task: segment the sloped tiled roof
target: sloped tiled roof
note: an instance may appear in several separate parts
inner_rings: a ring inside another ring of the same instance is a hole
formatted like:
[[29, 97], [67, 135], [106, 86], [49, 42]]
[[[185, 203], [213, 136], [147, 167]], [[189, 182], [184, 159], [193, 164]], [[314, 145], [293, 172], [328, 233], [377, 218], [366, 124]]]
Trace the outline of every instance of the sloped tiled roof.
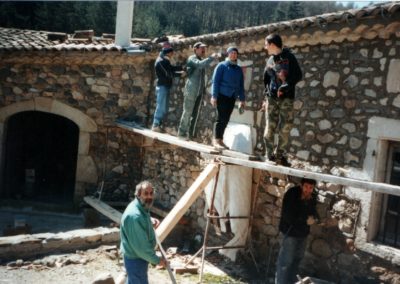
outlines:
[[[305, 38], [307, 41], [312, 36], [312, 44], [316, 44], [314, 34], [307, 33], [310, 30], [315, 30], [318, 37], [325, 32], [329, 31], [329, 26], [335, 24], [342, 24], [346, 27], [342, 32], [341, 37], [346, 37], [352, 27], [355, 31], [350, 35], [355, 38], [366, 30], [361, 23], [365, 20], [381, 18], [393, 21], [396, 17], [400, 22], [400, 1], [393, 1], [388, 3], [381, 3], [369, 6], [359, 9], [354, 9], [343, 11], [323, 14], [321, 15], [269, 24], [212, 34], [198, 36], [181, 40], [173, 43], [177, 45], [187, 45], [192, 44], [198, 41], [203, 41], [209, 43], [216, 41], [222, 41], [226, 39], [249, 36], [261, 35], [265, 36], [271, 33], [282, 33], [286, 32], [294, 35], [297, 41]], [[400, 37], [399, 25], [392, 26], [388, 30], [394, 30]], [[327, 43], [322, 40], [318, 43]], [[362, 26], [357, 27], [357, 24]]]
[[[257, 35], [257, 34], [264, 35], [272, 32], [276, 32], [280, 33], [289, 31], [295, 33], [297, 38], [303, 39], [303, 43], [312, 38], [315, 42], [315, 35], [301, 37], [305, 30], [311, 28], [323, 30], [332, 24], [352, 24], [360, 22], [363, 20], [377, 18], [394, 18], [400, 16], [400, 1], [377, 4], [359, 9], [355, 9], [299, 19], [252, 27], [182, 39], [172, 39], [171, 41], [175, 47], [183, 46], [187, 46], [201, 40], [210, 43], [227, 39]], [[44, 31], [24, 30], [0, 27], [0, 51], [31, 50], [52, 50], [56, 51], [69, 50], [94, 51], [123, 51], [126, 49], [115, 45], [113, 38], [94, 37], [83, 39], [77, 39], [65, 34]], [[133, 39], [133, 47], [140, 49], [145, 46], [148, 49], [155, 46], [150, 42], [137, 42]], [[346, 30], [337, 36], [345, 37], [348, 35], [348, 31]], [[398, 34], [398, 25], [390, 28]], [[357, 34], [365, 31], [360, 28], [355, 30]]]
[[[25, 30], [10, 28], [4, 28], [0, 27], [0, 50], [9, 50], [7, 51], [16, 50], [53, 50], [57, 51], [64, 50], [74, 50], [97, 51], [121, 51], [127, 49], [114, 45], [114, 39], [110, 38], [98, 37], [76, 38], [72, 35], [68, 35], [64, 33], [58, 33], [46, 31]], [[138, 40], [132, 39], [132, 47], [140, 48], [141, 47], [147, 46], [146, 40]]]

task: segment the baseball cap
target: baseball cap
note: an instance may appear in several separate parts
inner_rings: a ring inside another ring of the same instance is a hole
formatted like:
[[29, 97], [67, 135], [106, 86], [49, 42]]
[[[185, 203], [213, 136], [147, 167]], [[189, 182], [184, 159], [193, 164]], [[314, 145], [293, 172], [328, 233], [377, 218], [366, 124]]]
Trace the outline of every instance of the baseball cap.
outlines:
[[201, 42], [196, 42], [193, 46], [194, 48], [207, 47], [207, 45]]
[[167, 54], [175, 50], [171, 47], [164, 47], [163, 49], [162, 47], [162, 52], [163, 54]]

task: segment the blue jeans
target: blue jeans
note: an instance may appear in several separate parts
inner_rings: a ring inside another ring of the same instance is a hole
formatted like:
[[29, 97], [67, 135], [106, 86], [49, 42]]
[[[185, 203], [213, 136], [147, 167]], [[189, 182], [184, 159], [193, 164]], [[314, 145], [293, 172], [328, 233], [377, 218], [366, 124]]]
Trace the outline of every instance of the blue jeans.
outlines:
[[277, 269], [276, 273], [275, 284], [292, 284], [298, 281], [297, 280], [296, 276], [298, 273], [298, 268], [301, 261], [304, 255], [306, 247], [306, 238], [299, 238], [287, 236], [284, 236], [282, 244], [279, 253], [277, 264]]
[[142, 259], [129, 259], [125, 257], [124, 258], [124, 263], [128, 277], [126, 281], [126, 284], [148, 284], [148, 274], [147, 276], [148, 268], [148, 262], [147, 262]]
[[169, 104], [169, 96], [170, 88], [165, 86], [156, 86], [156, 107], [154, 115], [153, 126], [160, 126], [164, 117], [168, 110]]

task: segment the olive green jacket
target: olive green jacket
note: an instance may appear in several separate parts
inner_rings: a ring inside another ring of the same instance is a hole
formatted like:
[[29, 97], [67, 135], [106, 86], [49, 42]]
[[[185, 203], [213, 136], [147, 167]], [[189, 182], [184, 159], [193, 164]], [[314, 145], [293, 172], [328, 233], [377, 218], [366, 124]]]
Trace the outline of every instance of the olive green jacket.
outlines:
[[213, 57], [209, 57], [205, 59], [200, 58], [195, 55], [191, 55], [187, 61], [186, 70], [188, 78], [187, 78], [185, 86], [185, 96], [189, 96], [196, 97], [204, 92], [205, 84], [205, 69], [210, 66], [210, 65], [214, 59]]

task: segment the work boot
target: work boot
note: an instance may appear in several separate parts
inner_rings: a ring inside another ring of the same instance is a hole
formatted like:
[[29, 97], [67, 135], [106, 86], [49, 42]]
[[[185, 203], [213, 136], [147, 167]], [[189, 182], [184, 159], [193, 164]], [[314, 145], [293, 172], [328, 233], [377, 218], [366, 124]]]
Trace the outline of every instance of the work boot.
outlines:
[[271, 155], [266, 154], [265, 157], [265, 162], [272, 164], [276, 164], [276, 160], [277, 160], [275, 155], [271, 154]]
[[178, 131], [177, 138], [178, 136], [178, 139], [185, 141], [186, 141], [190, 140], [188, 136], [188, 135], [183, 132]]
[[178, 135], [178, 139], [185, 141], [189, 141], [190, 140], [188, 136]]
[[158, 125], [153, 125], [151, 129], [153, 132], [157, 132], [161, 133], [162, 131], [161, 127]]
[[286, 156], [282, 155], [278, 156], [276, 160], [277, 164], [287, 167], [291, 167], [291, 163], [287, 160]]
[[222, 139], [213, 139], [213, 146], [216, 150], [221, 151], [227, 149], [223, 146]]
[[229, 150], [229, 148], [223, 141], [223, 139], [220, 140], [222, 146], [226, 149]]

